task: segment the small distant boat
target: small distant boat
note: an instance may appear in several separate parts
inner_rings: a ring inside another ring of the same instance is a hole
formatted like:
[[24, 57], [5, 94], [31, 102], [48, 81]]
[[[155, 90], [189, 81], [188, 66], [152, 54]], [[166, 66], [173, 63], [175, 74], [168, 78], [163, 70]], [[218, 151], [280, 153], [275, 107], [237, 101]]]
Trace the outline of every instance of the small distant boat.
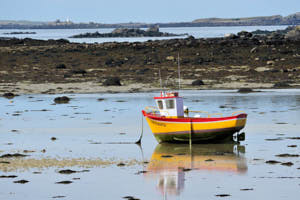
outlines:
[[[222, 117], [222, 114], [218, 113], [212, 114], [202, 111], [188, 111], [188, 109], [184, 109], [183, 98], [179, 96], [178, 92], [161, 92], [160, 97], [154, 97], [157, 107], [146, 107], [142, 112], [146, 119], [156, 139], [160, 143], [166, 142], [173, 143], [197, 143], [224, 140], [230, 138], [232, 139], [234, 134], [238, 132], [245, 127], [247, 116], [247, 114], [240, 111], [234, 113], [230, 116]], [[189, 113], [197, 113], [194, 117], [188, 116]], [[207, 117], [202, 117], [198, 114], [203, 113], [207, 114]], [[240, 135], [242, 139], [245, 135]]]

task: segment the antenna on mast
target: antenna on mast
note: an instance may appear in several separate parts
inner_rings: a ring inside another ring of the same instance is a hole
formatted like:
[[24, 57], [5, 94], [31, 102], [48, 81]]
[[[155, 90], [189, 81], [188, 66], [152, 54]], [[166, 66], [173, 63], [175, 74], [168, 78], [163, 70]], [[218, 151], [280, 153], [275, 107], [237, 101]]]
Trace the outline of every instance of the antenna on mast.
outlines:
[[178, 83], [179, 85], [178, 88], [179, 86], [178, 90], [180, 90], [180, 65], [179, 52], [178, 54], [178, 59], [177, 57], [178, 63]]

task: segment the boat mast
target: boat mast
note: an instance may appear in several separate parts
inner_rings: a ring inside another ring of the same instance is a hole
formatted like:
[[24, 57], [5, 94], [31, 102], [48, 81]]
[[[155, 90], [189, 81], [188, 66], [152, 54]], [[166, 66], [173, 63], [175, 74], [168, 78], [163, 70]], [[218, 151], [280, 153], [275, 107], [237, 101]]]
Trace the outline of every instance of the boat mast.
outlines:
[[179, 53], [178, 54], [178, 59], [177, 57], [178, 61], [178, 83], [179, 85], [178, 88], [179, 86], [178, 90], [179, 92], [180, 88], [180, 66]]
[[161, 93], [163, 90], [162, 85], [161, 72], [159, 68], [159, 77], [160, 83]]

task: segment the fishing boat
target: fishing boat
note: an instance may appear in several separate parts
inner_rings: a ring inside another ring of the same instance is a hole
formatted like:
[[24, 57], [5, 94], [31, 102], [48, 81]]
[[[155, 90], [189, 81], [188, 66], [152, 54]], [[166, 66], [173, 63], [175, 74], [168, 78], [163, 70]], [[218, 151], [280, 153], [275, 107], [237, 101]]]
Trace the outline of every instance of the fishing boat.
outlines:
[[[190, 111], [186, 109], [183, 103], [183, 98], [179, 96], [179, 92], [161, 92], [160, 96], [154, 98], [156, 103], [156, 107], [147, 106], [142, 112], [152, 132], [159, 143], [167, 142], [172, 143], [196, 143], [216, 141], [225, 140], [232, 137], [236, 132], [239, 139], [244, 137], [244, 133], [239, 135], [240, 130], [243, 129], [246, 123], [247, 114], [241, 111], [234, 112], [231, 116], [224, 117], [219, 113], [210, 114], [203, 111]], [[206, 115], [204, 117], [200, 116], [204, 114]], [[194, 114], [194, 117], [189, 115]]]

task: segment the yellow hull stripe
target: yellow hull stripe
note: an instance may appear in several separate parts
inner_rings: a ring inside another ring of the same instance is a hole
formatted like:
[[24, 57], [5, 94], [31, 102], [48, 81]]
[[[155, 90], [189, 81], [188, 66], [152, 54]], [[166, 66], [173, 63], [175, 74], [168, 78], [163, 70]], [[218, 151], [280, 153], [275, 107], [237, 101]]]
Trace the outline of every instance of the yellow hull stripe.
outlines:
[[148, 123], [150, 127], [150, 128], [154, 134], [164, 134], [173, 133], [184, 134], [192, 132], [195, 133], [211, 132], [224, 131], [229, 130], [240, 129], [244, 127], [246, 122], [246, 118], [240, 118], [221, 121], [207, 122], [171, 122], [155, 120], [150, 118], [146, 117]]

